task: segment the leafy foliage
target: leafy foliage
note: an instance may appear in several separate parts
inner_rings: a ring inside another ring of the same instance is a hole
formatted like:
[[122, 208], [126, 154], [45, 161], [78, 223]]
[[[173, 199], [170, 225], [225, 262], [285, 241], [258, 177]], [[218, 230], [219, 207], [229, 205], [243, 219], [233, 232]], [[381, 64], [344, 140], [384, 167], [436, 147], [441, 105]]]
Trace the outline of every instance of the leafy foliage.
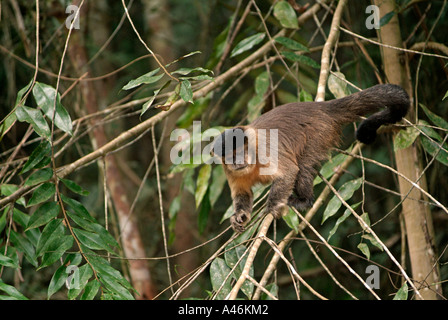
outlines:
[[[138, 257], [150, 261], [148, 269], [161, 298], [178, 297], [184, 288], [173, 294], [166, 287], [178, 288], [165, 273], [173, 272], [174, 278], [181, 278], [184, 271], [191, 288], [190, 297], [226, 299], [242, 273], [262, 221], [269, 186], [256, 186], [252, 225], [238, 238], [225, 231], [233, 209], [223, 167], [213, 164], [207, 148], [217, 134], [228, 127], [250, 123], [261, 114], [281, 104], [314, 101], [321, 65], [321, 52], [326, 41], [337, 1], [324, 3], [315, 1], [223, 2], [197, 1], [194, 6], [185, 1], [169, 0], [170, 10], [155, 18], [145, 2], [135, 0], [129, 12], [137, 30], [154, 53], [142, 62], [146, 52], [127, 23], [118, 24], [124, 9], [119, 2], [107, 5], [107, 12], [97, 11], [106, 2], [90, 7], [89, 18], [81, 20], [85, 43], [70, 38], [69, 46], [84, 45], [91, 61], [79, 67], [71, 57], [61, 61], [66, 33], [60, 33], [60, 17], [65, 8], [53, 11], [41, 0], [40, 44], [34, 40], [36, 12], [32, 4], [19, 3], [27, 32], [16, 29], [14, 10], [5, 9], [2, 49], [5, 71], [0, 72], [5, 94], [0, 104], [0, 140], [2, 144], [0, 174], [0, 239], [0, 299], [133, 299], [140, 296], [132, 284], [131, 267], [123, 250], [123, 219], [118, 218], [121, 196], [133, 197], [129, 219], [135, 219], [140, 229], [147, 256]], [[398, 191], [398, 176], [392, 173], [393, 153], [416, 146], [422, 153], [429, 193], [446, 206], [447, 200], [445, 177], [448, 169], [446, 60], [439, 46], [438, 57], [431, 56], [435, 43], [447, 43], [446, 20], [436, 18], [445, 8], [441, 2], [398, 1], [397, 9], [383, 15], [379, 22], [381, 29], [398, 17], [407, 49], [425, 41], [425, 56], [403, 52], [413, 83], [414, 115], [400, 125], [385, 129], [378, 142], [360, 151], [354, 141], [354, 127], [344, 128], [341, 151], [333, 150], [318, 172], [327, 180], [334, 179], [335, 194], [326, 192], [327, 186], [319, 176], [314, 181], [316, 203], [311, 222], [320, 234], [314, 234], [292, 208], [271, 227], [267, 236], [278, 245], [261, 245], [247, 275], [260, 283], [270, 266], [277, 271], [275, 277], [268, 276], [262, 290], [247, 278], [243, 283], [239, 299], [299, 298], [313, 299], [318, 295], [309, 288], [329, 298], [372, 298], [363, 281], [352, 281], [353, 270], [365, 279], [364, 268], [374, 262], [381, 267], [381, 289], [375, 291], [381, 297], [407, 301], [415, 293], [391, 267], [383, 246], [355, 217], [354, 211], [384, 242], [397, 258], [406, 248], [400, 248], [401, 225], [398, 213], [403, 196]], [[340, 29], [332, 54], [327, 99], [339, 98], [382, 81], [386, 82], [378, 46], [356, 38]], [[344, 27], [366, 38], [377, 36], [365, 26], [365, 7], [371, 2], [355, 1], [345, 11]], [[446, 219], [441, 216], [441, 207], [425, 198], [417, 200], [430, 207], [436, 224], [435, 249], [446, 247]], [[92, 156], [101, 148], [93, 133], [99, 128], [105, 129], [108, 144], [116, 144], [114, 149]], [[124, 179], [113, 180], [105, 175], [109, 157], [114, 157]], [[82, 95], [89, 83], [93, 83], [98, 110], [87, 109], [90, 101]], [[31, 79], [29, 66], [35, 63], [29, 49], [39, 47], [39, 72]], [[274, 252], [286, 242], [282, 252], [291, 265], [271, 261]], [[440, 266], [442, 295], [446, 296], [446, 265]], [[179, 162], [174, 163], [167, 151], [177, 146]], [[354, 268], [349, 271], [329, 248], [333, 249]], [[108, 193], [118, 184], [127, 193], [119, 196]], [[91, 31], [108, 30], [106, 43]], [[167, 234], [162, 232], [160, 209], [167, 220]], [[152, 126], [137, 134], [135, 129], [152, 120]], [[158, 141], [156, 163], [151, 137]], [[172, 129], [183, 130], [172, 141], [170, 135]], [[62, 78], [49, 71], [58, 70], [63, 62]], [[296, 270], [305, 280], [297, 287]], [[197, 273], [188, 273], [192, 267], [203, 266]], [[191, 256], [188, 264], [178, 252]], [[204, 126], [198, 131], [194, 128], [198, 120]], [[168, 252], [176, 258], [158, 257]], [[78, 161], [90, 157], [90, 161], [79, 165]], [[153, 125], [155, 136], [146, 133]], [[116, 22], [118, 35], [110, 28]], [[73, 165], [70, 175], [61, 175]], [[104, 205], [107, 197], [114, 205]], [[359, 161], [347, 155], [354, 152]], [[106, 206], [111, 212], [100, 214]], [[393, 144], [388, 140], [393, 131]]]

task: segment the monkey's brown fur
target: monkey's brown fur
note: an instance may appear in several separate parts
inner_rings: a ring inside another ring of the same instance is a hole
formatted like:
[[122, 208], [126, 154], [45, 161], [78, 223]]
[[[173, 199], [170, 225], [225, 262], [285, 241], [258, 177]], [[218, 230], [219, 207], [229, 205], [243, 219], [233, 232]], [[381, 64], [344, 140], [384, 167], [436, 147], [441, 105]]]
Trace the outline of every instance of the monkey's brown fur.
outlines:
[[[357, 139], [365, 143], [372, 143], [375, 139], [377, 129], [383, 124], [390, 124], [399, 121], [406, 115], [409, 105], [409, 97], [400, 86], [389, 85], [378, 85], [340, 99], [322, 102], [292, 103], [277, 107], [259, 117], [249, 125], [227, 130], [215, 139], [213, 153], [223, 159], [223, 165], [231, 191], [235, 212], [231, 219], [231, 223], [234, 230], [241, 232], [249, 221], [253, 202], [252, 186], [259, 183], [264, 184], [272, 183], [270, 193], [267, 202], [266, 212], [273, 214], [277, 218], [281, 217], [283, 209], [287, 204], [296, 208], [301, 211], [311, 207], [314, 201], [313, 192], [313, 181], [320, 163], [327, 158], [329, 149], [337, 145], [340, 141], [342, 125], [359, 120], [361, 116], [367, 115], [380, 109], [385, 109], [372, 115], [362, 122], [357, 131]], [[224, 159], [230, 150], [234, 156], [239, 147], [234, 144], [234, 140], [228, 136], [229, 132], [240, 130], [246, 132], [248, 137], [241, 148], [247, 153], [248, 141], [254, 141], [258, 147], [258, 134], [262, 128], [268, 132], [266, 141], [268, 151], [270, 146], [269, 129], [278, 129], [278, 160], [274, 165], [278, 168], [272, 174], [264, 175], [260, 174], [260, 170], [267, 167], [273, 163], [261, 164], [258, 153], [254, 162], [250, 162], [246, 153], [243, 163], [225, 163]], [[232, 147], [227, 150], [225, 145]]]

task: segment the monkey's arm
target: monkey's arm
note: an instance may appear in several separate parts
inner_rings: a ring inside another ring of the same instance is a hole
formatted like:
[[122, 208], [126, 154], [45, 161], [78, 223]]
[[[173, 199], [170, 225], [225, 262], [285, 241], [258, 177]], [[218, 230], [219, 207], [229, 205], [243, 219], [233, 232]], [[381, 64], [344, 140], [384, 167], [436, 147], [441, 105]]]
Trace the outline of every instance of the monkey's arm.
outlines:
[[250, 221], [253, 203], [253, 194], [250, 188], [244, 189], [238, 188], [240, 189], [232, 189], [232, 197], [233, 201], [234, 213], [231, 217], [230, 220], [232, 227], [235, 231], [240, 232], [244, 231], [244, 226]]
[[297, 174], [298, 172], [298, 168], [290, 167], [288, 172], [280, 177], [276, 178], [272, 184], [267, 202], [266, 212], [272, 214], [276, 219], [281, 218], [283, 211], [284, 207], [287, 205], [289, 196], [290, 196], [294, 188]]

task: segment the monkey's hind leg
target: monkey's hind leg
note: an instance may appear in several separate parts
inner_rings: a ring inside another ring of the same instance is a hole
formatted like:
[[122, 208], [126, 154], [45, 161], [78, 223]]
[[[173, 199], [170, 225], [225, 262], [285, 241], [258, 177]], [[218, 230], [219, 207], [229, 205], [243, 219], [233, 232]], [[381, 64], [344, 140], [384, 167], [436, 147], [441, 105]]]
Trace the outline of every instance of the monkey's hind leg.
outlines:
[[288, 205], [295, 208], [299, 211], [302, 212], [312, 207], [314, 203], [313, 183], [314, 177], [312, 170], [302, 169], [299, 173], [296, 179], [294, 189], [288, 199]]
[[289, 196], [292, 192], [294, 187], [295, 180], [298, 170], [294, 170], [294, 172], [289, 172], [289, 173], [273, 181], [270, 192], [267, 202], [266, 212], [271, 214], [277, 219], [281, 218], [286, 205], [287, 205]]

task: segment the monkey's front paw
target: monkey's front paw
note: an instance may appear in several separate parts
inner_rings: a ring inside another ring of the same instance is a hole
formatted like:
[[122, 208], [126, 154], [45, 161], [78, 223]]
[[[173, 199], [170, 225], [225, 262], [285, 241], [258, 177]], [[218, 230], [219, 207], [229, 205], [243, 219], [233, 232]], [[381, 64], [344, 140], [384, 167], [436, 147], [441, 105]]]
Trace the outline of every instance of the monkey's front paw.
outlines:
[[236, 212], [230, 218], [230, 222], [232, 227], [234, 231], [238, 233], [242, 233], [245, 229], [245, 224], [246, 226], [250, 219], [250, 213], [240, 210]]

